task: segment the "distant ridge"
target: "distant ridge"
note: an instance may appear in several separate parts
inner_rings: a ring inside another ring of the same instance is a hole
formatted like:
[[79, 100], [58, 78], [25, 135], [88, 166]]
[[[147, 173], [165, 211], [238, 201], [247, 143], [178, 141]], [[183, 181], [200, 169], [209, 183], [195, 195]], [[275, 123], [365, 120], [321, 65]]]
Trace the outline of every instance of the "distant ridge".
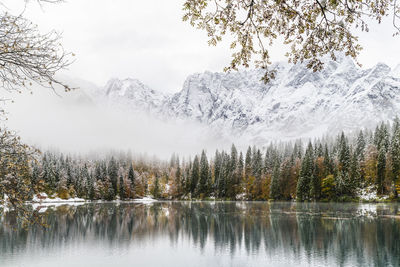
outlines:
[[225, 73], [217, 73], [207, 72], [190, 75], [186, 80], [181, 91], [175, 94], [163, 94], [152, 89], [135, 79], [113, 79], [95, 94], [95, 101], [112, 108], [116, 108], [131, 112], [145, 112], [164, 120], [195, 121], [207, 126], [213, 131], [222, 135], [246, 138], [253, 141], [259, 141], [319, 136], [327, 132], [333, 133], [341, 131], [374, 126], [378, 121], [391, 120], [400, 113], [400, 65], [392, 70], [389, 66], [380, 63], [369, 69], [361, 69], [351, 59], [339, 54], [336, 62], [326, 58], [324, 62], [324, 69], [320, 72], [312, 72], [303, 64], [292, 65], [281, 61], [270, 66], [277, 71], [276, 79], [266, 85], [260, 80], [263, 70], [254, 70]]

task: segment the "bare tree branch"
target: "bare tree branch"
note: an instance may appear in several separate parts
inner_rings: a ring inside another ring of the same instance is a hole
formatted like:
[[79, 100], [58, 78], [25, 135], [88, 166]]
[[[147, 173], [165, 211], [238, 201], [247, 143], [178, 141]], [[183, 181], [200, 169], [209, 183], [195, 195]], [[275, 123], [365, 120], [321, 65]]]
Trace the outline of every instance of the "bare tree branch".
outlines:
[[[66, 68], [73, 62], [72, 58], [73, 54], [65, 51], [60, 43], [61, 35], [54, 31], [44, 34], [40, 33], [36, 25], [23, 18], [23, 11], [19, 16], [14, 16], [6, 12], [0, 14], [0, 86], [7, 91], [21, 91], [25, 89], [29, 89], [32, 84], [36, 83], [46, 87], [54, 89], [56, 85], [60, 85], [67, 91], [72, 90], [69, 86], [55, 78], [55, 74], [59, 71]], [[40, 4], [45, 3], [60, 3], [64, 1], [60, 0], [34, 0]], [[26, 4], [30, 0], [25, 0]]]

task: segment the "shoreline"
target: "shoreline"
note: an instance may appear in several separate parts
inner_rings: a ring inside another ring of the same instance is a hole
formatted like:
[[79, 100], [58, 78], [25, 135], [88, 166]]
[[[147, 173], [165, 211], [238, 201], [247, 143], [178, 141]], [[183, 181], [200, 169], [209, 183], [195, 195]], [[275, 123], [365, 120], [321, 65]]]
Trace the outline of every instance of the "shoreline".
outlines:
[[94, 200], [84, 199], [75, 201], [66, 199], [67, 200], [45, 201], [40, 202], [32, 201], [26, 201], [25, 204], [36, 205], [41, 205], [48, 206], [58, 204], [87, 204], [94, 203], [92, 204], [111, 203], [143, 203], [166, 202], [235, 202], [239, 203], [244, 202], [274, 203], [285, 202], [310, 204], [315, 203], [358, 203], [362, 204], [369, 203], [373, 204], [400, 203], [400, 200], [391, 200], [387, 199], [383, 200], [359, 200], [333, 201], [322, 201], [324, 200], [316, 201], [305, 201], [299, 202], [295, 200], [272, 200], [274, 199], [266, 200], [242, 200], [208, 199], [144, 199], [139, 198], [139, 199], [112, 200]]

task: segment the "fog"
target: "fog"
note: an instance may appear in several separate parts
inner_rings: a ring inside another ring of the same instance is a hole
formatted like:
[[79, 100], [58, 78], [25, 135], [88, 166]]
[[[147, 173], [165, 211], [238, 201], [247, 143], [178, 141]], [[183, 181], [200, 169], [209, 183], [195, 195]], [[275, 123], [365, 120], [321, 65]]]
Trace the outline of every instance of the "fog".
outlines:
[[[188, 23], [182, 22], [182, 8], [183, 0], [170, 0], [139, 1], [123, 0], [86, 1], [71, 0], [59, 5], [39, 5], [33, 1], [25, 7], [25, 1], [5, 0], [4, 3], [10, 13], [19, 14], [24, 11], [24, 16], [39, 26], [40, 30], [44, 32], [55, 30], [63, 34], [62, 44], [67, 51], [73, 51], [76, 55], [76, 61], [63, 74], [90, 80], [102, 85], [112, 77], [128, 77], [137, 78], [160, 92], [175, 92], [179, 90], [185, 78], [194, 72], [213, 71], [221, 71], [231, 60], [229, 36], [217, 47], [208, 47], [207, 42], [207, 33], [192, 28]], [[5, 107], [8, 119], [4, 124], [9, 128], [17, 131], [25, 141], [43, 149], [56, 148], [65, 151], [82, 153], [92, 151], [119, 149], [165, 157], [174, 152], [185, 155], [200, 151], [204, 146], [210, 153], [216, 148], [228, 148], [231, 143], [230, 137], [222, 137], [196, 124], [168, 123], [153, 119], [141, 114], [126, 114], [108, 110], [94, 104], [80, 90], [67, 94], [60, 92], [58, 97], [52, 90], [36, 87], [32, 96], [28, 93], [17, 95], [0, 92], [6, 98], [14, 99], [16, 103], [6, 102]], [[400, 38], [393, 38], [392, 34], [394, 30], [390, 18], [386, 18], [380, 26], [375, 22], [370, 23], [371, 34], [356, 32], [364, 48], [359, 58], [364, 67], [369, 67], [381, 60], [392, 67], [398, 64], [398, 49], [400, 45]], [[285, 53], [289, 48], [283, 45], [279, 37], [276, 44], [269, 48], [272, 61], [286, 60]], [[240, 145], [241, 140], [234, 138], [235, 144]], [[81, 89], [87, 89], [85, 82]]]
[[216, 148], [228, 148], [231, 143], [227, 139], [212, 133], [207, 129], [192, 123], [164, 122], [144, 114], [132, 113], [126, 113], [108, 109], [100, 105], [96, 105], [82, 88], [65, 94], [62, 90], [53, 91], [46, 88], [37, 87], [33, 88], [33, 94], [2, 93], [3, 98], [13, 99], [13, 103], [10, 101], [6, 102], [5, 107], [7, 114], [7, 120], [3, 124], [20, 135], [24, 142], [35, 146], [43, 150], [54, 149], [69, 153], [84, 153], [103, 152], [111, 150], [131, 151], [136, 154], [145, 154], [149, 156], [155, 155], [160, 158], [168, 158], [173, 152], [185, 156], [200, 152], [203, 148], [213, 153]]

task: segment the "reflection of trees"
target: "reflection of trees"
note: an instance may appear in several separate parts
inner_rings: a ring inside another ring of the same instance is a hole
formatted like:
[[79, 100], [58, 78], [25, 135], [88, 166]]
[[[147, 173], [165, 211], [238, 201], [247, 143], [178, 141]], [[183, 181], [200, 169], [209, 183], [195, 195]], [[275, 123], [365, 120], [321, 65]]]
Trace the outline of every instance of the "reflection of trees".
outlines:
[[11, 213], [3, 216], [0, 228], [0, 253], [24, 250], [31, 246], [39, 246], [46, 249], [71, 243], [86, 242], [101, 242], [114, 247], [125, 246], [159, 238], [167, 238], [174, 244], [183, 239], [202, 249], [207, 245], [214, 246], [216, 250], [228, 250], [233, 254], [242, 248], [248, 253], [262, 252], [271, 255], [285, 255], [298, 258], [303, 254], [310, 258], [314, 257], [322, 261], [328, 258], [334, 259], [336, 264], [344, 266], [350, 260], [361, 266], [367, 265], [384, 266], [400, 264], [400, 220], [393, 217], [375, 217], [383, 215], [397, 214], [398, 210], [397, 206], [377, 206], [373, 217], [358, 217], [360, 207], [356, 204], [273, 203], [258, 202], [254, 203], [226, 202], [222, 203], [198, 202], [158, 202], [150, 205], [136, 204], [91, 204], [76, 207], [62, 206], [54, 210], [48, 209], [47, 215], [49, 227], [45, 229], [35, 226], [27, 230], [20, 229], [12, 230], [7, 223], [14, 219]]

